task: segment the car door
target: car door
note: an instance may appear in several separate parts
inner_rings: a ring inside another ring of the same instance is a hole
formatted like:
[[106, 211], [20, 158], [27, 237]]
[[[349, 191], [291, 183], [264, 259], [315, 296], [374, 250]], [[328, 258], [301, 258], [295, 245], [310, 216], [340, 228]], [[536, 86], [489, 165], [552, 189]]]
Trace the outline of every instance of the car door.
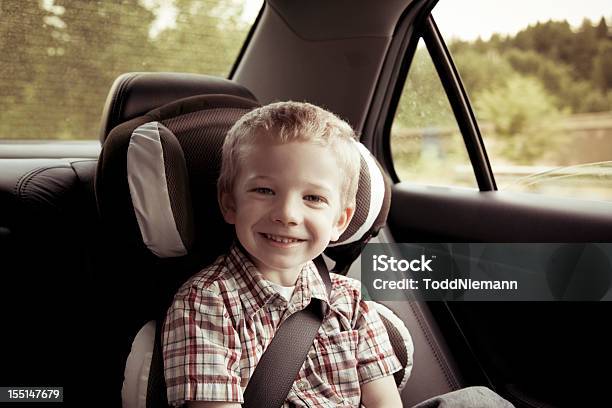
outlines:
[[[502, 133], [490, 119], [481, 125], [475, 116], [487, 117], [473, 108], [459, 73], [471, 79], [469, 69], [483, 62], [491, 64], [488, 80], [506, 81], [507, 74], [494, 59], [479, 58], [475, 50], [461, 55], [467, 63], [457, 67], [432, 15], [416, 32], [408, 32], [397, 44], [403, 59], [401, 65], [388, 63], [381, 74], [390, 76], [391, 88], [377, 89], [365, 126], [364, 139], [395, 181], [388, 225], [394, 242], [428, 243], [604, 243], [612, 240], [612, 205], [610, 184], [592, 187], [588, 178], [575, 181], [583, 190], [534, 188], [535, 192], [498, 188], [507, 174], [499, 169], [512, 167], [496, 161], [494, 133]], [[559, 297], [556, 301], [476, 302], [428, 302], [456, 358], [470, 381], [487, 384], [519, 406], [577, 406], [590, 403], [604, 404], [606, 400], [606, 369], [612, 362], [612, 354], [606, 350], [612, 339], [606, 328], [612, 305], [594, 292], [577, 299]], [[525, 75], [496, 90], [500, 100], [510, 99], [524, 83], [532, 85], [532, 77]], [[545, 142], [555, 137], [554, 130], [544, 138], [529, 133], [523, 142], [538, 146], [540, 157], [559, 146]], [[525, 91], [519, 98], [531, 111], [541, 109], [544, 99], [536, 99], [538, 94]], [[610, 270], [604, 268], [602, 283], [609, 285], [596, 293], [609, 292]], [[472, 43], [474, 50], [493, 41], [503, 42], [498, 35], [487, 43], [480, 38]], [[513, 167], [513, 171], [536, 171], [538, 166], [532, 164]], [[568, 172], [562, 169], [558, 175], [549, 178], [558, 182], [568, 180]], [[612, 148], [608, 141], [603, 151], [604, 161], [612, 158]], [[539, 37], [542, 42], [555, 34], [542, 30]], [[532, 151], [527, 149], [514, 154], [519, 161]], [[578, 36], [585, 32], [584, 25], [573, 33]], [[566, 156], [578, 151], [575, 147], [565, 151]], [[607, 174], [590, 178], [609, 180]], [[463, 11], [467, 16], [470, 12], [467, 4]], [[478, 103], [483, 100], [485, 93], [480, 93]], [[592, 276], [576, 276], [588, 280]]]

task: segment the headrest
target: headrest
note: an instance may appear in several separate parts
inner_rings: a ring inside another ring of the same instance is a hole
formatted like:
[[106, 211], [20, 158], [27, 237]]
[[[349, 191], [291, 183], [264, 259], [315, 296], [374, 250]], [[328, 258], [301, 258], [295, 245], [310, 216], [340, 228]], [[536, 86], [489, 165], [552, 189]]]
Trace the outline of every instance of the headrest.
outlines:
[[227, 131], [245, 113], [258, 106], [255, 101], [231, 95], [206, 95], [186, 98], [163, 106], [115, 127], [109, 134], [102, 148], [96, 175], [96, 198], [99, 212], [105, 227], [119, 244], [149, 250], [159, 258], [183, 256], [189, 253], [204, 254], [203, 262], [210, 262], [230, 245], [233, 239], [233, 230], [223, 220], [217, 204], [216, 183], [220, 167], [221, 148]]
[[356, 197], [356, 206], [354, 215], [348, 227], [338, 240], [329, 244], [324, 254], [335, 261], [334, 272], [342, 274], [346, 274], [351, 265], [360, 254], [363, 248], [372, 237], [376, 236], [386, 222], [389, 210], [391, 198], [391, 182], [378, 162], [362, 143], [356, 143], [361, 156], [361, 164], [359, 182]]
[[[209, 255], [204, 259], [211, 261], [230, 245], [233, 239], [233, 229], [223, 221], [217, 204], [216, 183], [221, 163], [221, 148], [226, 132], [240, 116], [257, 106], [255, 102], [234, 96], [220, 95], [204, 95], [178, 100], [125, 123], [112, 130], [105, 143], [100, 157], [96, 185], [99, 210], [107, 227], [117, 229], [114, 235], [126, 240], [132, 245], [144, 247], [160, 259], [185, 256], [192, 252], [204, 252]], [[340, 239], [329, 246], [325, 253], [336, 262], [335, 273], [346, 273], [350, 265], [359, 255], [364, 245], [385, 224], [390, 202], [390, 184], [376, 160], [364, 146], [357, 142], [361, 157], [361, 169], [354, 217]]]
[[132, 119], [143, 115], [151, 110], [182, 98], [198, 95], [213, 94], [233, 95], [248, 99], [255, 100], [254, 96], [245, 88], [232, 81], [222, 78], [195, 74], [173, 73], [141, 73], [135, 72], [121, 75], [115, 80], [107, 97], [102, 116], [100, 135], [100, 141], [103, 143], [110, 132], [115, 126]]

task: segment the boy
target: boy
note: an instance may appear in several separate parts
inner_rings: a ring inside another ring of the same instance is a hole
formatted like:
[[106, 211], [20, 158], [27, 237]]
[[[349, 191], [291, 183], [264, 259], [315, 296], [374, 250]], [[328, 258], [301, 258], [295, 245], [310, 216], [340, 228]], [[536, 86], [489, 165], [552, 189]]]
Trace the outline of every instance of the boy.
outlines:
[[288, 316], [306, 307], [313, 297], [325, 301], [330, 308], [285, 402], [284, 407], [358, 407], [361, 403], [368, 408], [402, 406], [392, 374], [401, 368], [379, 316], [361, 299], [359, 282], [332, 273], [332, 290], [330, 299], [312, 261], [322, 253], [330, 241], [337, 240], [348, 225], [354, 211], [360, 159], [355, 143], [355, 135], [348, 124], [329, 112], [307, 103], [281, 102], [262, 107], [245, 115], [229, 131], [223, 147], [221, 172], [218, 184], [219, 202], [224, 219], [235, 226], [237, 241], [228, 253], [194, 276], [181, 287], [168, 311], [163, 331], [163, 351], [168, 401], [177, 406], [186, 403], [188, 407], [240, 407], [244, 390], [259, 360], [278, 328]]

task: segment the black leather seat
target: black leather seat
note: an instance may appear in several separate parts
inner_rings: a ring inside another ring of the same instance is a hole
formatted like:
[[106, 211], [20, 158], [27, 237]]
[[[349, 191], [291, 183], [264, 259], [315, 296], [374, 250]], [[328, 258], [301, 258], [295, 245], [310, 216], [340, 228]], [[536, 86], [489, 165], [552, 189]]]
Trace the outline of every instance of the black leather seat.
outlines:
[[[162, 73], [132, 73], [120, 76], [111, 89], [103, 115], [101, 137], [103, 148], [99, 161], [96, 179], [96, 197], [103, 226], [102, 232], [108, 253], [107, 266], [101, 269], [96, 282], [108, 296], [104, 301], [105, 324], [114, 329], [105, 333], [105, 343], [109, 345], [105, 350], [108, 354], [104, 360], [105, 370], [109, 372], [108, 387], [113, 397], [113, 405], [120, 405], [120, 394], [125, 364], [131, 344], [139, 329], [148, 321], [161, 315], [178, 286], [201, 265], [213, 262], [214, 252], [198, 250], [204, 248], [213, 248], [218, 252], [227, 242], [222, 239], [204, 239], [190, 242], [194, 250], [190, 255], [164, 259], [158, 258], [147, 249], [142, 240], [131, 205], [126, 174], [126, 159], [125, 150], [116, 155], [117, 150], [126, 149], [125, 145], [107, 140], [114, 124], [122, 123], [129, 127], [131, 121], [151, 110], [181, 97], [203, 94], [222, 94], [242, 98], [248, 106], [254, 106], [253, 97], [246, 89], [228, 80], [203, 75]], [[195, 194], [193, 206], [201, 206], [203, 216], [194, 220], [197, 229], [206, 223], [206, 213], [217, 212], [216, 199]], [[197, 162], [198, 168], [190, 171], [203, 175], [199, 180], [206, 180], [205, 161], [196, 160], [203, 152], [195, 148], [186, 150], [187, 166]], [[198, 134], [192, 134], [187, 143], [197, 143]], [[218, 134], [224, 134], [228, 128], [219, 123]], [[247, 111], [243, 109], [235, 112], [236, 119]]]
[[89, 322], [95, 321], [94, 308], [89, 300], [93, 294], [92, 275], [92, 251], [96, 246], [98, 225], [92, 183], [97, 160], [41, 159], [0, 159], [0, 269], [1, 273], [0, 306], [3, 331], [0, 342], [0, 357], [2, 364], [0, 383], [7, 385], [63, 385], [69, 393], [66, 397], [67, 402], [81, 398], [85, 385], [75, 373], [83, 368], [81, 356], [89, 353]]

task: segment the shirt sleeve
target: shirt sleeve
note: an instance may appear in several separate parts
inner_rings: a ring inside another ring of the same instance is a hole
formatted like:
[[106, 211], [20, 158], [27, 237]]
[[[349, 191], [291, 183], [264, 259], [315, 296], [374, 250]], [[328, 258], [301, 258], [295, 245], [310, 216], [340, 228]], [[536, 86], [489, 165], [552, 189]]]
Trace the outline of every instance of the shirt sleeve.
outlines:
[[402, 367], [394, 352], [385, 327], [381, 319], [376, 310], [371, 307], [361, 298], [358, 303], [355, 327], [359, 334], [358, 351], [357, 349], [359, 382], [362, 384], [390, 375], [400, 370]]
[[189, 400], [238, 402], [243, 403], [239, 363], [241, 355], [241, 347], [239, 337], [220, 295], [211, 290], [192, 287], [179, 291], [167, 313], [163, 329], [163, 348], [164, 372], [166, 381], [168, 401], [172, 406], [178, 406]]

